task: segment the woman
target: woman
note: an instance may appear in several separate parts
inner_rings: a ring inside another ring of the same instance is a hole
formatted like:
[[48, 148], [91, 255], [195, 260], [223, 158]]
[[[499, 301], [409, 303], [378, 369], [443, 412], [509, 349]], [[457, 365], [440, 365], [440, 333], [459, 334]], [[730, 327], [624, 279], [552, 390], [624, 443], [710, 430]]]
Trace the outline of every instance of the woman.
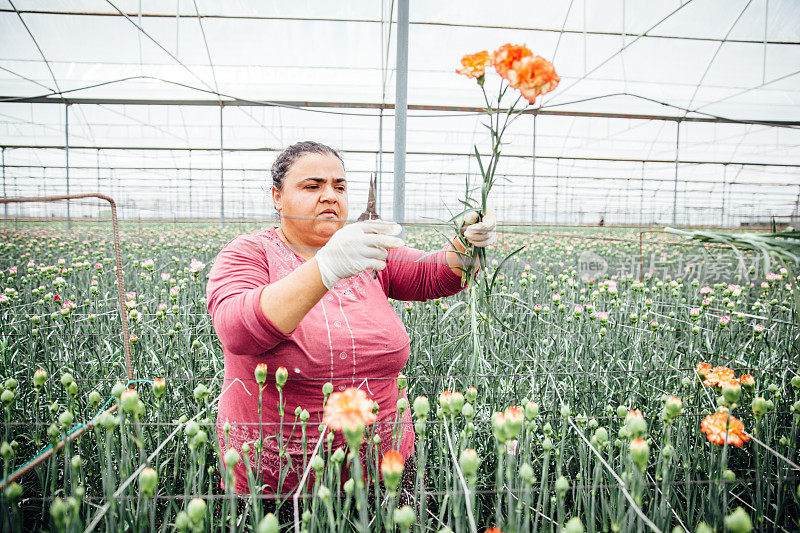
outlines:
[[[207, 305], [225, 355], [225, 375], [217, 422], [218, 437], [223, 454], [229, 446], [239, 450], [245, 441], [250, 444], [251, 466], [269, 493], [286, 493], [296, 486], [304, 460], [300, 430], [291, 428], [297, 406], [310, 411], [307, 427], [309, 450], [317, 442], [323, 407], [323, 384], [330, 381], [337, 392], [349, 387], [361, 388], [380, 405], [376, 429], [381, 438], [381, 454], [392, 447], [392, 429], [398, 397], [397, 376], [408, 360], [410, 341], [403, 324], [386, 298], [419, 301], [451, 295], [461, 291], [461, 256], [454, 250], [465, 251], [456, 237], [450, 248], [416, 261], [425, 254], [403, 246], [398, 225], [382, 221], [366, 221], [347, 225], [348, 199], [344, 165], [337, 151], [312, 141], [294, 144], [281, 153], [272, 167], [272, 200], [280, 214], [281, 226], [234, 238], [217, 256], [207, 284]], [[261, 422], [258, 409], [259, 388], [253, 373], [259, 362], [268, 364], [271, 377], [280, 366], [288, 369], [288, 379], [282, 391], [285, 404], [284, 443], [293, 468], [279, 467], [279, 449], [275, 437], [280, 419], [275, 378], [269, 378], [262, 393]], [[476, 246], [488, 246], [495, 239], [493, 215], [487, 215], [481, 223], [468, 225], [463, 233]], [[403, 430], [396, 447], [406, 460], [413, 452], [414, 434], [409, 409], [403, 415]], [[241, 462], [235, 469], [237, 492], [249, 492], [245, 467]], [[265, 447], [258, 460], [254, 445], [262, 427]], [[344, 446], [342, 436], [338, 433], [333, 447]], [[279, 471], [287, 475], [279, 487]], [[222, 429], [230, 422], [229, 434]]]

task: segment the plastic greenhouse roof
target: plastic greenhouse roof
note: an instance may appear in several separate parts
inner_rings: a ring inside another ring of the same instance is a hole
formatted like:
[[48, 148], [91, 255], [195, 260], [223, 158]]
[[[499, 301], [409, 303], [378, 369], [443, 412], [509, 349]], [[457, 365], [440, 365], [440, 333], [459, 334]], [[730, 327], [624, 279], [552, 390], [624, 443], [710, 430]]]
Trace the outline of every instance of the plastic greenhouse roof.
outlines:
[[[473, 81], [454, 73], [462, 55], [510, 42], [523, 44], [553, 62], [562, 80], [558, 88], [537, 102], [544, 109], [584, 113], [666, 115], [677, 117], [721, 117], [749, 124], [685, 123], [678, 139], [681, 160], [800, 165], [800, 125], [769, 126], [764, 121], [800, 122], [800, 3], [792, 0], [582, 1], [466, 1], [454, 2], [410, 2], [408, 101], [410, 105], [482, 107], [484, 98]], [[93, 98], [153, 100], [211, 100], [237, 98], [244, 100], [389, 104], [394, 103], [396, 25], [388, 24], [391, 1], [214, 2], [205, 0], [80, 1], [0, 0], [0, 96]], [[328, 142], [353, 154], [355, 168], [373, 166], [378, 145], [378, 111], [374, 109], [245, 107], [224, 110], [225, 148], [276, 149], [306, 137]], [[85, 147], [146, 147], [214, 148], [219, 146], [219, 108], [157, 105], [140, 106], [108, 104], [71, 106], [70, 144]], [[676, 122], [543, 116], [537, 132], [537, 156], [672, 160], [676, 155]], [[485, 144], [478, 114], [410, 110], [408, 124], [409, 170], [427, 165], [424, 154], [438, 154], [433, 172], [464, 171], [454, 160], [471, 152], [473, 143]], [[64, 106], [4, 101], [0, 109], [0, 145], [61, 146], [64, 141]], [[506, 137], [508, 154], [531, 154], [531, 120], [519, 120]], [[794, 168], [768, 170], [773, 180], [800, 185], [800, 172]], [[393, 110], [386, 110], [383, 125], [383, 150], [392, 152]], [[275, 153], [250, 157], [232, 156], [232, 161], [267, 167]], [[27, 152], [27, 160], [38, 165], [49, 158], [44, 152]], [[183, 155], [158, 156], [179, 166]], [[623, 162], [608, 167], [627, 172], [631, 166]], [[496, 89], [496, 80], [488, 79], [489, 93]], [[509, 159], [508, 172], [518, 166]], [[391, 160], [382, 165], [391, 172]]]

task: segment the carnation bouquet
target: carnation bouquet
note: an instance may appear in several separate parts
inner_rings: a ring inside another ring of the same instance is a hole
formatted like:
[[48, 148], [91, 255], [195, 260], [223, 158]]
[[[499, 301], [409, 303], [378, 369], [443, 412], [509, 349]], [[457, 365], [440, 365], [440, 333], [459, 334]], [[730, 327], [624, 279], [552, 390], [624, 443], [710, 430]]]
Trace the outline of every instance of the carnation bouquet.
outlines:
[[[483, 93], [488, 121], [485, 125], [490, 133], [491, 154], [486, 162], [475, 145], [474, 150], [481, 174], [480, 199], [473, 199], [468, 187], [466, 198], [462, 201], [465, 209], [451, 218], [450, 222], [457, 226], [457, 234], [465, 250], [462, 283], [473, 277], [480, 265], [485, 263], [485, 249], [472, 246], [462, 234], [464, 225], [459, 222], [468, 217], [480, 222], [487, 214], [489, 194], [496, 180], [496, 174], [502, 150], [502, 138], [509, 125], [525, 111], [529, 105], [534, 104], [538, 96], [549, 92], [556, 88], [560, 80], [552, 64], [542, 57], [535, 55], [524, 45], [505, 44], [493, 52], [483, 51], [463, 56], [460, 67], [456, 72], [475, 80]], [[477, 371], [477, 362], [480, 349], [477, 327], [477, 304], [476, 287], [473, 283], [470, 287], [470, 316], [472, 328], [473, 350], [472, 372]], [[488, 68], [492, 68], [501, 78], [497, 98], [491, 102], [484, 86]], [[508, 108], [502, 109], [501, 104], [510, 88], [517, 97]], [[487, 280], [487, 294], [491, 291], [497, 276], [496, 272], [490, 284]]]

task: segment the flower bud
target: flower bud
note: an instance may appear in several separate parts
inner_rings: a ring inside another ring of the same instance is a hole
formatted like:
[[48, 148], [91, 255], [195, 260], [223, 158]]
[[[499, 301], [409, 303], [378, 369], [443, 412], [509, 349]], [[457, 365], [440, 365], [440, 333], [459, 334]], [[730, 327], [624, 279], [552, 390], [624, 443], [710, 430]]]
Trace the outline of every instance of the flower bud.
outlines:
[[732, 513], [724, 518], [725, 529], [733, 533], [749, 533], [754, 529], [750, 518], [746, 511], [741, 507], [737, 507], [737, 509]]
[[262, 387], [265, 382], [267, 377], [268, 367], [266, 363], [259, 363], [256, 367], [254, 373], [256, 382]]
[[768, 406], [767, 402], [764, 398], [759, 396], [754, 398], [751, 403], [751, 407], [754, 415], [756, 419], [760, 419], [768, 410]]
[[310, 462], [310, 466], [314, 471], [318, 478], [320, 476], [324, 468], [325, 464], [324, 460], [318, 455], [314, 455]]
[[555, 488], [557, 492], [558, 492], [560, 496], [564, 497], [566, 492], [570, 488], [570, 484], [566, 477], [562, 475], [556, 480], [555, 484]]
[[413, 403], [413, 408], [415, 417], [424, 419], [428, 416], [430, 409], [430, 404], [428, 400], [425, 396], [418, 396]]
[[385, 484], [389, 491], [394, 491], [399, 485], [403, 470], [404, 462], [402, 455], [395, 450], [389, 450], [383, 457], [381, 463], [381, 472]]
[[206, 512], [206, 504], [204, 500], [200, 498], [193, 498], [189, 503], [187, 509], [187, 513], [192, 523], [197, 525], [201, 524], [204, 520]]
[[40, 368], [35, 371], [33, 378], [34, 386], [38, 389], [42, 387], [47, 379], [48, 375], [44, 369]]
[[681, 415], [683, 408], [681, 399], [675, 396], [671, 396], [667, 398], [664, 407], [663, 414], [662, 418], [666, 421], [670, 421], [677, 417]]
[[520, 477], [530, 486], [536, 482], [536, 478], [533, 469], [529, 463], [525, 462], [520, 467], [518, 472]]
[[288, 379], [288, 371], [285, 367], [281, 366], [276, 371], [275, 376], [276, 382], [276, 386], [280, 392], [282, 390]]
[[646, 468], [649, 458], [649, 446], [645, 440], [637, 437], [636, 439], [632, 440], [629, 446], [631, 457], [634, 463], [643, 473]]
[[204, 384], [200, 383], [194, 388], [193, 392], [193, 396], [197, 402], [203, 401], [210, 395], [210, 391]]
[[138, 413], [138, 407], [139, 399], [138, 394], [135, 389], [126, 389], [120, 396], [121, 407], [124, 412], [132, 413], [133, 414]]
[[741, 387], [738, 381], [729, 381], [723, 385], [722, 390], [723, 395], [725, 399], [729, 404], [733, 404], [738, 403], [741, 396]]
[[147, 498], [153, 497], [157, 482], [157, 474], [155, 470], [150, 467], [143, 469], [139, 476], [139, 484], [140, 492]]
[[280, 533], [280, 526], [278, 520], [273, 513], [267, 513], [262, 519], [259, 523], [256, 529], [256, 533]]
[[584, 527], [582, 523], [579, 518], [573, 517], [565, 524], [563, 529], [563, 533], [584, 533]]
[[472, 404], [474, 404], [477, 398], [478, 391], [477, 390], [474, 386], [471, 386], [467, 389], [466, 393], [465, 398], [466, 396], [466, 401]]
[[152, 385], [152, 389], [155, 397], [158, 398], [162, 397], [165, 392], [166, 388], [166, 384], [164, 378], [158, 378], [153, 381]]
[[750, 374], [744, 374], [740, 376], [739, 380], [743, 388], [751, 395], [754, 391], [755, 385], [755, 381], [754, 377]]
[[5, 497], [10, 501], [14, 502], [21, 497], [23, 491], [22, 486], [15, 482], [14, 482], [7, 486], [4, 492]]
[[396, 524], [403, 530], [408, 530], [415, 521], [416, 519], [416, 515], [413, 509], [410, 506], [406, 505], [398, 509], [395, 509], [393, 518]]
[[3, 404], [9, 405], [14, 401], [15, 397], [14, 391], [6, 389], [0, 394], [0, 402], [1, 400]]
[[594, 435], [599, 445], [602, 446], [608, 442], [609, 436], [607, 429], [603, 427], [599, 427], [595, 430]]
[[337, 448], [331, 457], [332, 462], [337, 465], [341, 465], [344, 460], [345, 456], [344, 452], [341, 448]]
[[65, 373], [61, 375], [60, 381], [63, 387], [66, 389], [74, 380], [73, 376], [69, 373]]
[[463, 394], [459, 392], [453, 392], [450, 398], [450, 410], [451, 414], [460, 413], [465, 401]]
[[233, 448], [229, 448], [224, 455], [223, 460], [225, 464], [228, 468], [232, 469], [236, 467], [240, 460], [240, 456], [237, 450]]
[[398, 376], [397, 381], [398, 390], [401, 392], [407, 388], [407, 377], [402, 373], [401, 372]]
[[8, 442], [4, 441], [0, 446], [0, 455], [8, 462], [14, 454], [14, 451], [12, 447]]
[[626, 417], [625, 426], [628, 436], [635, 439], [643, 436], [647, 431], [647, 424], [639, 410], [631, 410]]
[[73, 414], [69, 411], [65, 411], [61, 413], [58, 419], [59, 423], [63, 428], [67, 428], [73, 424], [74, 418]]
[[545, 452], [549, 452], [553, 449], [553, 444], [552, 440], [548, 437], [546, 437], [542, 442], [542, 447]]
[[532, 401], [530, 401], [525, 404], [524, 411], [525, 416], [526, 420], [530, 421], [537, 417], [539, 413], [539, 407], [537, 403]]
[[117, 381], [112, 388], [111, 392], [114, 397], [120, 398], [121, 394], [126, 390], [124, 384], [118, 381]]
[[474, 477], [476, 474], [480, 464], [480, 459], [474, 449], [466, 449], [461, 452], [459, 460], [459, 466], [466, 477]]
[[465, 403], [461, 410], [461, 414], [463, 415], [466, 420], [473, 420], [475, 415], [475, 410], [471, 403]]
[[93, 407], [99, 404], [102, 398], [101, 397], [99, 393], [95, 390], [94, 390], [89, 393], [88, 398], [88, 402], [91, 407]]
[[333, 391], [333, 384], [329, 382], [327, 382], [322, 386], [322, 391], [325, 396], [329, 396]]
[[505, 423], [505, 431], [507, 440], [516, 438], [520, 433], [522, 428], [524, 416], [522, 410], [515, 406], [510, 406], [504, 411]]

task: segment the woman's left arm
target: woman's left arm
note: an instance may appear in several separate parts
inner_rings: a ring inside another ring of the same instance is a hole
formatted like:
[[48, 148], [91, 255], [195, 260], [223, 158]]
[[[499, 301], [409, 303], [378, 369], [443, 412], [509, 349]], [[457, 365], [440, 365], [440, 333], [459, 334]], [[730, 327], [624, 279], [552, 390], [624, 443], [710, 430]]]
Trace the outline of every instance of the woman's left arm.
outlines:
[[[448, 244], [446, 249], [426, 256], [424, 252], [405, 247], [389, 251], [386, 269], [377, 274], [387, 296], [399, 300], [412, 300], [421, 301], [453, 295], [463, 290], [462, 277], [465, 248], [456, 235]], [[477, 215], [473, 214], [466, 217], [462, 232], [470, 244], [483, 248], [493, 243], [495, 238], [495, 222], [493, 210], [489, 210], [481, 222], [476, 223]]]
[[[474, 212], [467, 214], [462, 225], [462, 232], [468, 242], [475, 247], [485, 247], [493, 243], [496, 237], [496, 220], [494, 210], [489, 208], [481, 221], [478, 223], [478, 214]], [[447, 250], [446, 257], [447, 264], [455, 274], [461, 275], [464, 269], [463, 265], [468, 263], [467, 259], [464, 255], [466, 249], [457, 235], [450, 242]]]

